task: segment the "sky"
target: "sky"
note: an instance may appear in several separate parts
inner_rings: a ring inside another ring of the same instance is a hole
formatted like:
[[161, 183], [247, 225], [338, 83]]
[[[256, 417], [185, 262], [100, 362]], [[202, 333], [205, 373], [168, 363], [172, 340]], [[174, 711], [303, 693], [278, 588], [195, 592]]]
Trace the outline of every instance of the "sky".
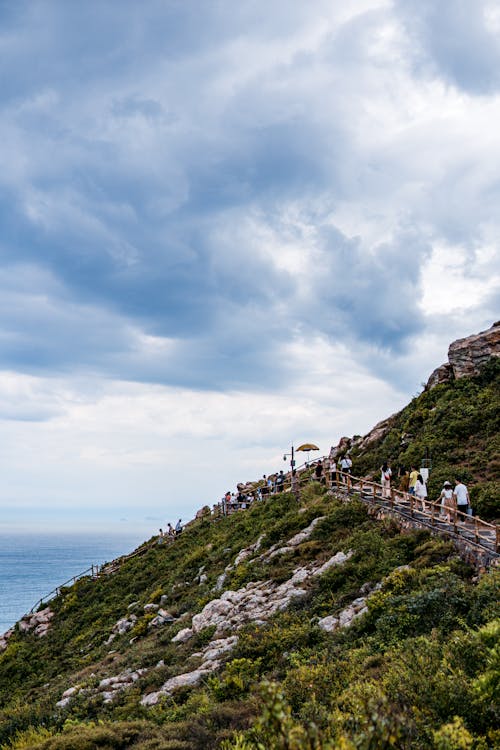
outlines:
[[343, 435], [366, 434], [375, 423], [404, 406], [445, 358], [451, 341], [487, 328], [500, 317], [499, 239], [500, 235], [500, 10], [496, 0], [265, 0], [85, 0], [0, 0], [0, 529], [132, 531], [148, 536], [169, 521], [188, 520], [200, 506], [214, 503], [235, 484], [284, 467], [283, 454], [303, 442], [315, 441], [323, 455]]

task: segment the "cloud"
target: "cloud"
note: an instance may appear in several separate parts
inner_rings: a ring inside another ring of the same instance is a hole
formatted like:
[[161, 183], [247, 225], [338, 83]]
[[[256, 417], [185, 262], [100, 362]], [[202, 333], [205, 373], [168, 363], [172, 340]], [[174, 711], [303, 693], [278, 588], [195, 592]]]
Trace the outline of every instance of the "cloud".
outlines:
[[441, 76], [450, 83], [472, 95], [483, 95], [498, 92], [500, 85], [500, 51], [499, 47], [500, 35], [500, 16], [498, 12], [498, 5], [490, 0], [478, 0], [474, 4], [464, 0], [446, 0], [436, 3], [431, 0], [398, 0], [396, 6], [401, 13], [408, 35], [419, 45], [413, 48], [415, 58], [423, 69]]
[[[117, 426], [131, 392], [135, 424], [161, 400], [161, 420], [184, 428], [183, 440], [209, 441], [241, 467], [235, 451], [252, 446], [242, 465], [253, 472], [267, 449], [278, 457], [285, 441], [328, 416], [346, 432], [360, 431], [399, 405], [444, 357], [451, 338], [486, 328], [498, 315], [498, 161], [500, 157], [497, 40], [500, 22], [494, 3], [359, 0], [355, 3], [219, 2], [194, 4], [153, 0], [141, 8], [132, 2], [28, 3], [0, 5], [0, 41], [4, 79], [0, 101], [0, 369], [0, 415], [4, 429], [25, 446], [25, 426], [52, 445], [54, 460], [66, 462], [66, 443], [83, 446], [71, 465], [79, 478], [98, 465], [105, 487], [113, 485], [115, 430], [100, 444], [98, 435], [83, 439], [73, 405], [83, 403], [79, 417], [85, 422], [96, 402], [96, 433], [108, 422]], [[156, 492], [166, 477], [149, 478], [144, 467], [161, 460], [147, 438], [148, 419], [140, 439], [123, 446], [122, 456], [136, 467], [130, 489], [114, 486], [109, 495], [133, 497], [144, 482]], [[231, 434], [231, 450], [204, 420]], [[121, 400], [105, 399], [109, 385], [127, 391]], [[49, 471], [38, 476], [56, 490]], [[183, 446], [174, 461], [189, 460]]]

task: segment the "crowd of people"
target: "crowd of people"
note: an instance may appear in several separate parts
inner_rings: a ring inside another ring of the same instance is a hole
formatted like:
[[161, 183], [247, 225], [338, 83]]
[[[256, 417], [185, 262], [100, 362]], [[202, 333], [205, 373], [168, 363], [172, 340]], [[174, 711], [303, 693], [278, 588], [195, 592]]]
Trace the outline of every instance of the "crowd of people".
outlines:
[[[439, 496], [435, 502], [440, 506], [440, 516], [449, 523], [457, 522], [465, 522], [466, 516], [472, 514], [468, 489], [460, 479], [454, 478], [454, 488], [450, 481], [445, 481]], [[419, 502], [422, 512], [427, 512], [428, 497], [427, 484], [422, 472], [412, 465], [409, 472], [401, 466], [398, 473], [400, 481], [399, 489], [416, 498]], [[390, 497], [390, 491], [392, 475], [392, 470], [389, 462], [384, 462], [380, 468], [381, 475], [382, 495], [386, 498]]]
[[[214, 504], [212, 512], [207, 505], [197, 515], [209, 514], [226, 516], [240, 510], [245, 510], [253, 503], [289, 489], [297, 498], [299, 494], [299, 481], [317, 481], [329, 487], [342, 486], [347, 490], [351, 490], [352, 458], [348, 451], [338, 456], [333, 447], [328, 457], [306, 464], [300, 475], [294, 468], [287, 474], [282, 470], [270, 475], [263, 475], [262, 479], [256, 483], [238, 484], [235, 492], [227, 491], [218, 503]], [[467, 516], [472, 514], [469, 495], [466, 485], [458, 479], [454, 479], [454, 488], [450, 481], [445, 481], [439, 496], [435, 502], [439, 507], [441, 518], [449, 523], [464, 522]], [[412, 465], [409, 471], [400, 466], [396, 473], [400, 490], [416, 498], [423, 512], [427, 512], [428, 495], [425, 471], [420, 471]], [[393, 479], [393, 472], [389, 461], [385, 461], [380, 468], [380, 484], [382, 488], [382, 498], [391, 497], [391, 483]], [[166, 531], [159, 529], [159, 542], [173, 539], [182, 532], [182, 521], [180, 518], [174, 527], [169, 521]]]
[[[238, 485], [236, 493], [227, 492], [218, 505], [225, 516], [237, 510], [246, 509], [253, 502], [281, 492], [288, 487], [298, 497], [299, 487], [299, 476], [295, 469], [286, 474], [281, 470], [272, 475], [263, 475], [262, 480], [256, 485]], [[331, 487], [340, 485], [350, 489], [353, 461], [348, 451], [337, 457], [333, 447], [328, 457], [305, 465], [307, 480], [314, 480]], [[472, 514], [469, 495], [466, 485], [457, 478], [452, 486], [450, 481], [444, 482], [441, 492], [435, 503], [439, 505], [440, 517], [450, 523], [457, 521], [465, 522], [467, 516]], [[427, 472], [412, 465], [409, 471], [400, 466], [396, 474], [399, 481], [398, 489], [415, 497], [423, 512], [427, 512], [429, 504], [427, 485]], [[391, 483], [393, 479], [393, 473], [389, 460], [380, 466], [380, 483], [382, 487], [382, 497], [389, 498], [391, 493]]]

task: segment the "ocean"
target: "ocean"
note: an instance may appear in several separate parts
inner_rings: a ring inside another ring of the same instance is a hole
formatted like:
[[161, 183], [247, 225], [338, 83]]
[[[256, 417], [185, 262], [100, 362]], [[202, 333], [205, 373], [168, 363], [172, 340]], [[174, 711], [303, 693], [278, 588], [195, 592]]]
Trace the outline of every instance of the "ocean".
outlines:
[[32, 608], [36, 602], [54, 589], [93, 565], [108, 562], [135, 549], [144, 539], [132, 534], [67, 534], [1, 533], [0, 538], [0, 634], [2, 634]]

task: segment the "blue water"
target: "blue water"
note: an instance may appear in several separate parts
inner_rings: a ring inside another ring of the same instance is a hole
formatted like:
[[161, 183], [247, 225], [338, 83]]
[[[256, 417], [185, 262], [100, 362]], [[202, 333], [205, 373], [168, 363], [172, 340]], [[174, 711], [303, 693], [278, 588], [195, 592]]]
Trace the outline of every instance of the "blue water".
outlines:
[[102, 564], [131, 551], [144, 540], [136, 535], [57, 534], [26, 534], [10, 533], [0, 535], [0, 635], [4, 632], [30, 610], [36, 602], [57, 587], [94, 564]]

